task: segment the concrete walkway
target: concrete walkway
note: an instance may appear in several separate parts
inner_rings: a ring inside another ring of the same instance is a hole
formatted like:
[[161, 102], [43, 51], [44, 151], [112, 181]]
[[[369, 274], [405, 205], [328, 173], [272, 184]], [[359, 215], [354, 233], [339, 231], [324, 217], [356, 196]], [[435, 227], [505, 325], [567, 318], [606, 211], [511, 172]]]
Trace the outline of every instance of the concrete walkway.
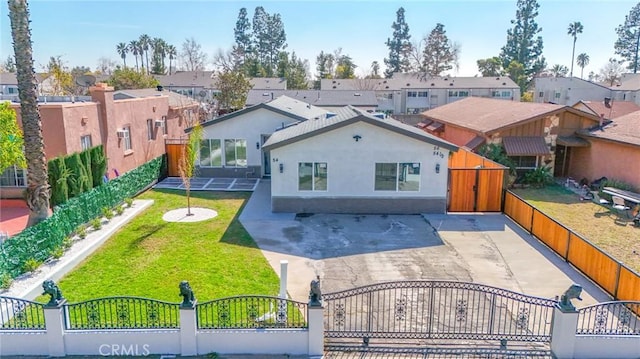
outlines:
[[549, 298], [561, 295], [572, 283], [579, 283], [586, 289], [581, 306], [608, 300], [608, 296], [579, 273], [502, 214], [430, 215], [348, 215], [320, 214], [298, 217], [290, 213], [270, 213], [270, 181], [261, 181], [239, 217], [241, 222], [254, 239], [275, 271], [280, 273], [280, 260], [289, 261], [288, 280], [289, 295], [295, 300], [306, 301], [308, 297], [309, 282], [319, 274], [324, 292], [331, 292], [384, 281], [413, 280], [451, 280], [475, 282], [507, 289], [526, 294]]

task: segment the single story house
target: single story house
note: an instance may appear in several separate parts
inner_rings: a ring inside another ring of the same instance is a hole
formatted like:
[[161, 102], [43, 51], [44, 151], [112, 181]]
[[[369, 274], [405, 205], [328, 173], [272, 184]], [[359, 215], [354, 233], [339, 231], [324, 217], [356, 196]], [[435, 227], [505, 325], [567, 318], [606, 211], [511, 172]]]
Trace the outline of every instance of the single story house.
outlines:
[[392, 119], [383, 119], [351, 106], [347, 106], [328, 115], [310, 119], [276, 131], [264, 145], [263, 149], [269, 151], [273, 166], [271, 177], [272, 212], [317, 213], [446, 213], [449, 152], [458, 150], [457, 146], [413, 127]]
[[512, 158], [516, 164], [516, 168], [525, 170], [547, 165], [554, 169], [554, 176], [565, 176], [568, 172], [568, 160], [572, 147], [588, 146], [587, 142], [575, 135], [576, 131], [598, 125], [600, 117], [568, 106], [554, 104], [507, 101], [476, 97], [470, 97], [422, 113], [425, 120], [416, 126], [445, 140], [472, 150], [476, 150], [485, 143], [497, 143], [503, 145], [508, 156]]
[[[285, 96], [282, 96], [271, 101], [255, 105], [216, 118], [202, 123], [203, 135], [198, 162], [198, 176], [207, 177], [242, 177], [258, 178], [271, 175], [271, 162], [268, 151], [263, 151], [262, 146], [276, 130], [289, 126], [295, 123], [325, 116], [328, 111]], [[190, 128], [185, 131], [190, 133]]]
[[631, 184], [640, 189], [640, 110], [632, 113], [616, 118], [609, 124], [601, 128], [594, 128], [587, 130], [578, 131], [578, 135], [589, 143], [588, 147], [575, 148], [570, 159], [569, 173], [573, 178], [578, 179], [586, 178], [589, 182], [604, 176], [610, 179], [617, 179]]

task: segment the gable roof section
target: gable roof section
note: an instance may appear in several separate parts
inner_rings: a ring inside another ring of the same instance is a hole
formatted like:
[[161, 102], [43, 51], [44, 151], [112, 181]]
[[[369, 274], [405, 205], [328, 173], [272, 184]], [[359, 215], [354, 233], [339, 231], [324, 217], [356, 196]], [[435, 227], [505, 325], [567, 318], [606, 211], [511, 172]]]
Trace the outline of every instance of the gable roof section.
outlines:
[[566, 106], [551, 104], [512, 101], [477, 97], [469, 97], [464, 99], [423, 112], [422, 115], [431, 120], [464, 128], [483, 134], [487, 134], [564, 111], [568, 111], [598, 121], [597, 116]]
[[336, 111], [336, 115], [328, 118], [323, 118], [306, 121], [290, 127], [275, 132], [263, 146], [263, 148], [270, 150], [288, 145], [317, 135], [361, 121], [403, 135], [428, 143], [437, 145], [453, 151], [457, 151], [458, 146], [426, 133], [419, 129], [402, 123], [393, 119], [381, 119], [351, 106], [347, 106]]
[[[305, 121], [311, 119], [325, 116], [328, 111], [285, 96], [282, 96], [278, 98], [265, 103], [260, 103], [219, 117], [205, 122], [201, 124], [202, 127], [206, 127], [226, 121], [260, 109], [265, 109], [291, 118], [296, 121]], [[187, 128], [184, 132], [189, 133], [192, 128]]]
[[341, 107], [349, 105], [356, 106], [378, 107], [378, 103], [374, 91], [355, 91], [333, 90], [263, 90], [255, 89], [249, 91], [246, 102], [247, 106], [269, 101], [273, 98], [277, 98], [282, 95], [316, 106], [320, 106]]
[[577, 108], [575, 107], [581, 104], [588, 108], [594, 116], [600, 116], [600, 114], [604, 114], [605, 119], [614, 119], [625, 115], [630, 113], [635, 112], [640, 110], [640, 106], [632, 102], [626, 101], [611, 101], [610, 107], [605, 106], [604, 101], [582, 101], [582, 100], [571, 107]]
[[610, 124], [605, 126], [602, 131], [598, 129], [591, 131], [582, 130], [577, 133], [580, 135], [587, 138], [593, 138], [607, 140], [631, 145], [636, 146], [640, 146], [640, 110], [621, 117], [617, 118]]
[[141, 98], [150, 97], [167, 96], [168, 98], [169, 107], [173, 109], [179, 108], [199, 106], [198, 102], [187, 96], [171, 91], [159, 91], [156, 89], [130, 89], [126, 90], [119, 90], [114, 92], [114, 100], [133, 98]]

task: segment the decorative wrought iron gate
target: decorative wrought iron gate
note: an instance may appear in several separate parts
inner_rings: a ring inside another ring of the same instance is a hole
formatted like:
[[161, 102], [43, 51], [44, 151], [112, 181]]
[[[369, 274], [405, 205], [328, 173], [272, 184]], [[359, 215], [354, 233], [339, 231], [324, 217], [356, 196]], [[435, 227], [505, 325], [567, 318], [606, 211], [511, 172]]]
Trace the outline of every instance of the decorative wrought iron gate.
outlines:
[[551, 322], [555, 300], [529, 296], [506, 290], [474, 283], [442, 281], [403, 281], [370, 285], [339, 292], [323, 294], [325, 309], [325, 335], [327, 346], [365, 346], [438, 345], [460, 345], [468, 347], [483, 344], [492, 344], [504, 348], [516, 342], [526, 347], [543, 349], [547, 347], [551, 337]]

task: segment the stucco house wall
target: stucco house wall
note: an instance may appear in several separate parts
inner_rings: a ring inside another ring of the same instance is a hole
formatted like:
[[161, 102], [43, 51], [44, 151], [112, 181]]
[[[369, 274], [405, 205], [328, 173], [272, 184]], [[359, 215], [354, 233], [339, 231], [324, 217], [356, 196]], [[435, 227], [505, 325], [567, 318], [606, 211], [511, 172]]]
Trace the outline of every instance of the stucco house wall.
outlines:
[[[274, 148], [271, 152], [271, 157], [275, 164], [272, 174], [272, 211], [277, 212], [345, 213], [442, 213], [446, 212], [447, 170], [449, 150], [393, 132], [361, 121], [280, 147]], [[420, 163], [419, 191], [374, 191], [375, 163]], [[319, 162], [327, 164], [327, 191], [298, 191], [298, 164], [302, 162]], [[358, 141], [353, 140], [355, 135], [361, 136]], [[439, 173], [436, 173], [436, 165], [439, 165]], [[278, 170], [281, 164], [283, 168], [282, 173]]]
[[216, 167], [203, 167], [198, 160], [199, 168], [199, 175], [205, 177], [262, 177], [265, 173], [263, 166], [264, 163], [262, 147], [263, 142], [263, 135], [270, 135], [278, 129], [297, 121], [290, 117], [269, 110], [264, 108], [261, 108], [232, 118], [212, 124], [203, 128], [203, 139], [220, 139], [222, 143], [226, 139], [245, 139], [247, 146], [247, 167], [228, 167], [224, 165]]
[[574, 148], [571, 154], [571, 158], [569, 170], [569, 175], [573, 178], [578, 180], [585, 178], [590, 182], [605, 176], [611, 179], [621, 180], [634, 185], [635, 187], [640, 188], [640, 147], [626, 144], [591, 138], [588, 138], [591, 147], [584, 147]]

